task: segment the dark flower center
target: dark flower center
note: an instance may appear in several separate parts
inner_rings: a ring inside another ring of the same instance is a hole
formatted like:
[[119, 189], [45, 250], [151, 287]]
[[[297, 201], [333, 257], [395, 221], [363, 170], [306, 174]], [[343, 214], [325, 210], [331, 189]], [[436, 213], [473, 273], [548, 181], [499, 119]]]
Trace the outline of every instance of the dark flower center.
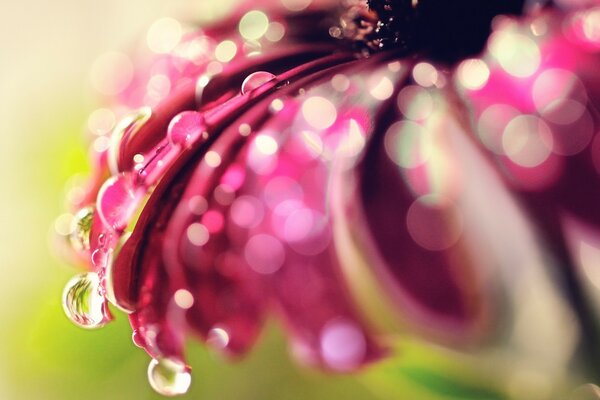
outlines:
[[371, 46], [382, 49], [399, 48], [411, 53], [420, 53], [433, 60], [450, 63], [481, 52], [490, 33], [492, 20], [495, 16], [503, 14], [513, 14], [517, 15], [522, 13], [525, 0], [367, 0], [368, 8], [377, 14], [378, 23], [369, 37]]

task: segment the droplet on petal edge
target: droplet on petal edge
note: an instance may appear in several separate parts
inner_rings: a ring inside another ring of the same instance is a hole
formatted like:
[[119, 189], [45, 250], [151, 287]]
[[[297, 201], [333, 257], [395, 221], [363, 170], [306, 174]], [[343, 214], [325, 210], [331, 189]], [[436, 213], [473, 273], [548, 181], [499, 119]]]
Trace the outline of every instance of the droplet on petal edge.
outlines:
[[257, 71], [247, 76], [242, 83], [241, 88], [241, 93], [246, 94], [254, 90], [268, 82], [275, 79], [275, 75], [271, 73], [264, 71]]
[[167, 132], [167, 136], [170, 143], [174, 145], [181, 145], [192, 142], [202, 135], [206, 128], [205, 126], [204, 119], [201, 113], [194, 111], [184, 111], [173, 118], [170, 123]]
[[159, 359], [152, 359], [148, 367], [148, 379], [151, 386], [157, 393], [166, 396], [176, 396], [186, 394], [191, 383], [191, 378], [190, 369], [183, 362], [168, 358], [161, 358]]
[[118, 165], [121, 146], [126, 134], [130, 136], [135, 135], [152, 116], [152, 109], [149, 107], [143, 107], [124, 117], [116, 126], [111, 136], [111, 144], [108, 150], [108, 162], [109, 168], [112, 174], [120, 173]]
[[131, 338], [134, 345], [140, 348], [144, 349], [144, 348], [146, 344], [143, 338], [138, 329], [135, 329], [132, 333], [132, 334]]
[[98, 215], [106, 226], [110, 227], [116, 231], [121, 231], [128, 225], [129, 221], [134, 214], [138, 204], [139, 196], [134, 185], [133, 180], [130, 175], [125, 174], [111, 177], [107, 180], [100, 189], [97, 200], [97, 207]]
[[102, 248], [97, 248], [99, 249], [94, 250], [91, 255], [91, 261], [93, 266], [97, 268], [104, 268], [107, 266], [109, 258], [109, 252], [106, 250]]
[[110, 320], [109, 316], [105, 313], [105, 300], [100, 291], [100, 280], [98, 274], [92, 272], [88, 272], [73, 277], [67, 284], [63, 292], [63, 308], [67, 316], [72, 322], [81, 327], [89, 329], [93, 329], [102, 327]]
[[78, 252], [90, 250], [90, 235], [94, 211], [94, 206], [87, 206], [78, 211], [72, 221], [71, 226], [69, 239], [72, 247]]

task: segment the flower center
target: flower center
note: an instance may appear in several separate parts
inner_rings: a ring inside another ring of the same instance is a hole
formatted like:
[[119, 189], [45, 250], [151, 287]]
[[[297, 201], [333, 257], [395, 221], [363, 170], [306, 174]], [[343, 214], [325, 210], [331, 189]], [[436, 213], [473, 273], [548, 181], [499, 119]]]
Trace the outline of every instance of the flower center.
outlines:
[[373, 49], [401, 48], [408, 53], [419, 53], [435, 61], [453, 63], [461, 59], [481, 52], [491, 31], [491, 24], [494, 17], [503, 14], [521, 14], [526, 0], [366, 0], [370, 10], [375, 13], [377, 21], [370, 34], [366, 36], [368, 46]]

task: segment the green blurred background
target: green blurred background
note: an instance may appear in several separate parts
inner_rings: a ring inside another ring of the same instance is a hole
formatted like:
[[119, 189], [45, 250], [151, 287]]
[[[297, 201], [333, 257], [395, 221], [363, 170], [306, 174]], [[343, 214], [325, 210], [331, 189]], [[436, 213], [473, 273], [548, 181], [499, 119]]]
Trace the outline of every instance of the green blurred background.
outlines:
[[[0, 399], [142, 399], [161, 398], [152, 392], [146, 380], [146, 367], [150, 359], [130, 341], [131, 332], [124, 315], [118, 312], [116, 322], [99, 331], [85, 331], [72, 325], [62, 313], [60, 298], [63, 286], [77, 270], [58, 260], [50, 249], [50, 233], [54, 218], [62, 212], [65, 182], [74, 174], [86, 170], [87, 166], [83, 129], [88, 113], [99, 105], [90, 88], [89, 72], [94, 59], [103, 52], [129, 48], [144, 35], [149, 25], [160, 16], [185, 16], [200, 20], [209, 19], [216, 13], [225, 11], [232, 0], [207, 1], [157, 0], [57, 0], [53, 1], [26, 0], [18, 2], [0, 1], [0, 124], [3, 144], [0, 148], [0, 191], [0, 264], [2, 268], [0, 314]], [[326, 376], [294, 366], [288, 357], [284, 339], [275, 327], [266, 331], [257, 349], [242, 363], [227, 364], [198, 344], [190, 345], [190, 362], [194, 368], [194, 384], [186, 398], [211, 399], [371, 399], [372, 395], [352, 378]]]

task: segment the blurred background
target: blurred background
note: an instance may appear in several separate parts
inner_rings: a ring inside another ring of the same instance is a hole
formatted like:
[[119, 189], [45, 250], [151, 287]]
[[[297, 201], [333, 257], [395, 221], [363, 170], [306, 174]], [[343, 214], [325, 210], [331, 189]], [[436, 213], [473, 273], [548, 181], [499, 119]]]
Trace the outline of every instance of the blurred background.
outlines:
[[[100, 105], [98, 97], [93, 93], [90, 76], [95, 60], [103, 53], [116, 50], [127, 51], [141, 41], [152, 22], [163, 16], [185, 17], [195, 20], [207, 20], [227, 11], [233, 0], [206, 1], [160, 0], [97, 1], [87, 0], [26, 0], [18, 2], [0, 2], [0, 126], [3, 144], [0, 148], [0, 179], [2, 186], [0, 200], [0, 265], [2, 269], [0, 313], [0, 399], [158, 399], [147, 382], [146, 369], [150, 358], [130, 341], [131, 331], [124, 315], [117, 312], [116, 322], [98, 331], [85, 331], [71, 324], [63, 314], [60, 298], [64, 283], [78, 271], [58, 260], [50, 248], [50, 234], [55, 218], [64, 211], [65, 183], [70, 177], [88, 169], [84, 129], [89, 113]], [[303, 370], [290, 363], [282, 335], [272, 325], [250, 357], [238, 364], [226, 363], [197, 344], [191, 344], [190, 361], [194, 368], [194, 382], [187, 398], [210, 399], [370, 399], [374, 396], [352, 378], [323, 376], [317, 372]]]
[[[0, 399], [64, 400], [77, 399], [162, 399], [148, 385], [146, 369], [151, 358], [131, 342], [131, 329], [123, 312], [115, 311], [116, 320], [99, 331], [87, 331], [73, 325], [62, 312], [61, 295], [65, 283], [80, 270], [59, 259], [52, 244], [58, 216], [65, 212], [69, 183], [89, 170], [87, 152], [90, 138], [85, 138], [91, 112], [103, 106], [99, 92], [112, 95], [109, 77], [118, 78], [119, 65], [132, 69], [129, 55], [142, 46], [150, 47], [153, 23], [164, 16], [197, 23], [212, 21], [229, 12], [241, 0], [56, 0], [52, 2], [25, 0], [18, 2], [0, 1], [0, 134], [4, 142], [0, 149], [0, 266], [2, 273], [0, 284]], [[193, 384], [185, 399], [262, 400], [340, 399], [349, 400], [549, 400], [553, 387], [580, 385], [578, 371], [570, 361], [579, 337], [579, 329], [553, 275], [548, 273], [554, 262], [548, 250], [528, 236], [529, 226], [513, 204], [494, 195], [495, 219], [483, 223], [493, 232], [499, 220], [511, 221], [492, 244], [494, 269], [490, 267], [490, 285], [501, 287], [508, 300], [494, 317], [502, 330], [497, 346], [471, 355], [434, 345], [419, 337], [403, 334], [393, 350], [402, 357], [392, 357], [357, 376], [326, 375], [318, 371], [304, 369], [291, 362], [283, 335], [275, 323], [270, 322], [256, 348], [243, 361], [228, 363], [199, 343], [189, 343], [188, 360], [193, 369]], [[525, 66], [512, 50], [516, 45], [511, 40], [498, 60], [518, 61], [497, 68], [500, 74], [510, 74], [510, 66]], [[489, 193], [477, 186], [487, 174], [466, 175], [487, 208]], [[595, 30], [600, 24], [600, 9], [584, 16]], [[546, 359], [559, 360], [547, 368], [557, 367], [555, 376], [546, 374]], [[582, 395], [600, 398], [596, 387], [586, 387]], [[309, 4], [304, 0], [279, 0], [285, 5]], [[586, 79], [596, 82], [593, 64]], [[507, 189], [494, 179], [489, 187]], [[565, 375], [565, 382], [556, 383], [554, 377]], [[567, 71], [573, 82], [579, 82], [578, 77]], [[593, 397], [574, 397], [568, 400], [587, 400]], [[500, 205], [513, 214], [498, 212]]]

